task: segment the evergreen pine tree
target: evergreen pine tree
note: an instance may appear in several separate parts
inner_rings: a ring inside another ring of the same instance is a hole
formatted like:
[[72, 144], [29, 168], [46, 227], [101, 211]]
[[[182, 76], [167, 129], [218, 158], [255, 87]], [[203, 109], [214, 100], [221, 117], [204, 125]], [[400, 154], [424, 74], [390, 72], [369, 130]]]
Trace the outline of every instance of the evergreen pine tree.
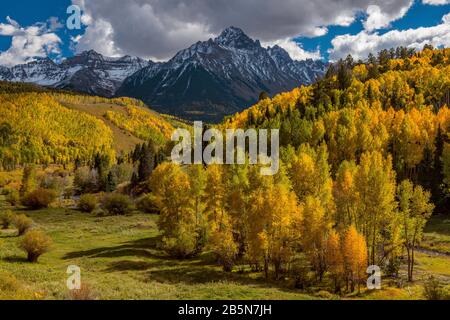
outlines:
[[116, 190], [117, 186], [117, 181], [115, 176], [112, 171], [110, 171], [107, 176], [105, 190], [107, 192], [112, 192]]
[[139, 181], [142, 182], [147, 180], [150, 176], [155, 166], [155, 152], [154, 147], [152, 142], [150, 141], [149, 143], [142, 145], [141, 152], [140, 161], [139, 159], [138, 173]]

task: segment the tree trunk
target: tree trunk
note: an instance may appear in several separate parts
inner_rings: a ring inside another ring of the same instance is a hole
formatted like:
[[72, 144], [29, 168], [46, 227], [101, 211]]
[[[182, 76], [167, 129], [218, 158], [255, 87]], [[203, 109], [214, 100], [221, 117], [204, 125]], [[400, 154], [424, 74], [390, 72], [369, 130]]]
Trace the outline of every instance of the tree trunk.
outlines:
[[415, 260], [415, 250], [414, 245], [411, 250], [412, 251], [411, 254], [411, 267], [410, 282], [414, 281], [413, 280], [413, 276]]
[[411, 282], [412, 282], [411, 265], [412, 260], [411, 257], [411, 252], [409, 246], [410, 245], [406, 245], [407, 252], [408, 258], [407, 257], [408, 269], [408, 281]]

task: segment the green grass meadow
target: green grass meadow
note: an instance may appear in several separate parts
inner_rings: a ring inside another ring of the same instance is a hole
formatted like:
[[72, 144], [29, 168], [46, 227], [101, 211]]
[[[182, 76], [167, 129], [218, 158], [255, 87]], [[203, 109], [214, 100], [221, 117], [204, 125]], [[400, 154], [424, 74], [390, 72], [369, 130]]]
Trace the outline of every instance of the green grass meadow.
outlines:
[[[69, 292], [66, 286], [68, 266], [75, 265], [81, 267], [81, 281], [90, 288], [96, 299], [241, 299], [246, 300], [283, 299], [292, 299], [299, 300], [337, 297], [317, 288], [307, 293], [296, 290], [287, 282], [276, 282], [266, 281], [261, 274], [238, 269], [231, 273], [225, 273], [216, 263], [214, 256], [210, 252], [188, 260], [178, 260], [171, 258], [159, 248], [160, 236], [157, 226], [158, 216], [138, 213], [126, 216], [98, 217], [71, 209], [54, 208], [35, 211], [17, 211], [25, 213], [35, 221], [34, 227], [43, 230], [53, 238], [53, 245], [51, 251], [43, 255], [37, 264], [26, 262], [26, 255], [18, 246], [20, 239], [14, 230], [0, 230], [0, 290], [2, 275], [15, 280], [19, 289], [6, 287], [0, 299], [69, 299]], [[383, 290], [362, 292], [362, 294], [343, 297], [344, 299], [423, 299], [421, 282], [432, 273], [444, 281], [450, 282], [450, 257], [446, 256], [418, 253], [416, 282], [412, 284], [391, 279], [383, 280]], [[440, 246], [448, 245], [449, 235], [447, 228], [442, 228], [442, 222], [434, 219], [427, 228], [426, 239], [441, 239]], [[27, 294], [8, 294], [7, 290], [22, 291]]]

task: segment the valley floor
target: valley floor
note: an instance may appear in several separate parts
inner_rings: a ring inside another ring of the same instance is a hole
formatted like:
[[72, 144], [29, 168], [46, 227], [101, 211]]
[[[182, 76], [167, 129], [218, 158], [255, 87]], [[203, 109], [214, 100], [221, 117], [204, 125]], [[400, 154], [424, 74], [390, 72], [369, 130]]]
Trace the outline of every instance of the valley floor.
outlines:
[[[215, 263], [214, 257], [210, 254], [205, 254], [193, 259], [182, 261], [172, 259], [158, 248], [159, 233], [156, 224], [157, 216], [137, 213], [129, 216], [109, 217], [97, 217], [69, 209], [48, 209], [25, 212], [34, 220], [38, 227], [46, 231], [53, 239], [54, 244], [52, 250], [41, 257], [38, 264], [31, 264], [26, 261], [25, 254], [17, 247], [18, 239], [14, 230], [0, 231], [0, 275], [12, 275], [31, 296], [0, 296], [4, 299], [13, 298], [64, 299], [68, 297], [66, 281], [69, 276], [66, 272], [69, 265], [80, 266], [82, 282], [87, 283], [96, 298], [101, 299], [292, 299], [298, 300], [324, 298], [336, 298], [332, 295], [324, 295], [317, 287], [315, 293], [307, 294], [290, 288], [288, 284], [266, 282], [261, 275], [237, 270], [232, 273], [225, 273]], [[418, 260], [416, 283], [412, 285], [398, 281], [390, 280], [383, 282], [383, 290], [363, 293], [359, 296], [350, 296], [345, 298], [360, 299], [423, 299], [421, 280], [431, 273], [445, 281], [450, 281], [450, 256], [419, 253]], [[426, 237], [440, 237], [443, 242], [450, 243], [450, 236], [447, 230], [441, 231], [431, 228]]]

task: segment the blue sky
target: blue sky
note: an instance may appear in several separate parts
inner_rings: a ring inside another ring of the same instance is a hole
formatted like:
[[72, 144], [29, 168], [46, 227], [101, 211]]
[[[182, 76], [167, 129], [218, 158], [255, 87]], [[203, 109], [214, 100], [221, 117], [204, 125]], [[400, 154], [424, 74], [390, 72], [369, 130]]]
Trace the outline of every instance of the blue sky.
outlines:
[[[178, 51], [199, 40], [206, 40], [217, 35], [224, 28], [231, 25], [240, 27], [253, 38], [260, 39], [264, 45], [280, 44], [296, 59], [313, 58], [336, 59], [351, 53], [358, 58], [363, 58], [371, 51], [376, 51], [389, 46], [403, 45], [417, 47], [429, 42], [437, 46], [450, 46], [450, 0], [400, 0], [396, 1], [358, 0], [313, 1], [299, 0], [295, 3], [278, 0], [218, 0], [214, 1], [200, 0], [194, 5], [189, 0], [168, 0], [164, 2], [153, 0], [131, 0], [125, 1], [103, 0], [14, 0], [3, 0], [0, 4], [0, 65], [12, 65], [29, 61], [38, 56], [48, 56], [57, 60], [83, 50], [94, 49], [105, 55], [117, 56], [128, 54], [156, 60], [164, 60], [170, 58]], [[83, 24], [80, 30], [71, 31], [66, 28], [67, 8], [74, 3], [83, 9]]]
[[[395, 30], [399, 30], [416, 29], [420, 27], [430, 27], [438, 25], [441, 21], [443, 16], [450, 12], [450, 5], [438, 5], [440, 6], [425, 5], [419, 1], [415, 1], [405, 16], [399, 20], [392, 22], [390, 27], [379, 31], [380, 34], [385, 34], [390, 31]], [[338, 35], [350, 34], [354, 35], [359, 33], [364, 29], [363, 24], [364, 15], [362, 15], [354, 23], [347, 27], [335, 26], [329, 28], [329, 32], [324, 36], [312, 38], [301, 37], [296, 39], [299, 42], [303, 44], [303, 48], [309, 51], [313, 51], [318, 47], [320, 47], [321, 55], [326, 59], [329, 57], [327, 52], [331, 47], [331, 41]]]

